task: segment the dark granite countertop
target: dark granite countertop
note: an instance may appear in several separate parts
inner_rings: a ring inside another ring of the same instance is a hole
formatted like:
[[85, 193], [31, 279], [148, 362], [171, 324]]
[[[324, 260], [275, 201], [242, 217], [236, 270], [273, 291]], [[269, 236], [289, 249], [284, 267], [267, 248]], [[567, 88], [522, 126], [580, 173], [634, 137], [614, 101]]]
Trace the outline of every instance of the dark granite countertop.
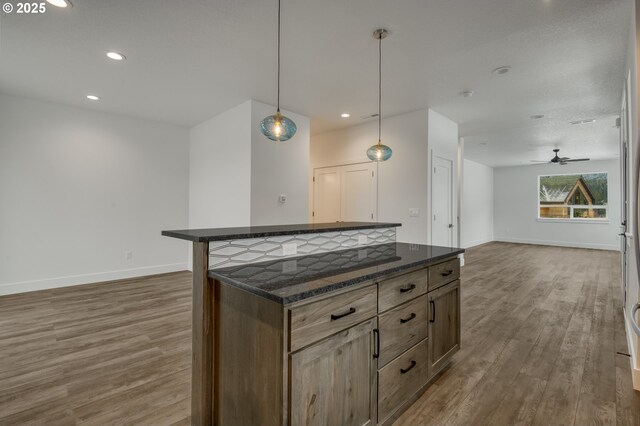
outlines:
[[209, 271], [209, 276], [282, 304], [288, 304], [363, 282], [377, 279], [384, 276], [421, 266], [429, 265], [464, 252], [465, 249], [401, 243], [389, 243], [310, 255], [224, 268], [213, 269]]
[[337, 222], [336, 223], [304, 224], [259, 226], [201, 229], [173, 230], [162, 231], [162, 235], [175, 238], [198, 242], [218, 241], [224, 240], [254, 238], [287, 235], [307, 234], [311, 233], [334, 232], [354, 230], [383, 228], [392, 227], [398, 227], [402, 225], [398, 223], [364, 222]]

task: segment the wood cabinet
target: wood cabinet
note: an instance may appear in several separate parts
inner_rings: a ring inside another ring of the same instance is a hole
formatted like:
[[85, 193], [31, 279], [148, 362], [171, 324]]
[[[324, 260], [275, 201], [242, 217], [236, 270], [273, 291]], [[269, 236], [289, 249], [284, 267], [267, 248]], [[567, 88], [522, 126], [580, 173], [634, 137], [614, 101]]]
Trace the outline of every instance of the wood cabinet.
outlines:
[[375, 424], [377, 403], [376, 396], [376, 367], [374, 355], [374, 340], [375, 319], [371, 319], [291, 355], [291, 396], [290, 413], [291, 425], [320, 426], [362, 426]]
[[460, 288], [458, 258], [450, 258], [436, 264], [392, 275], [374, 282], [368, 281], [327, 294], [283, 305], [219, 281], [215, 282], [216, 306], [216, 350], [214, 360], [214, 424], [241, 426], [259, 424], [263, 426], [388, 426], [420, 396], [438, 372], [443, 369], [460, 346]]
[[428, 307], [427, 296], [424, 295], [382, 314], [378, 318], [378, 323], [380, 335], [380, 355], [378, 360], [380, 368], [385, 365], [412, 347], [417, 343], [427, 337], [428, 331], [427, 319], [428, 317]]
[[459, 351], [460, 343], [460, 281], [456, 280], [433, 291], [428, 293], [429, 305], [429, 351], [430, 375], [435, 375], [441, 370], [455, 352]]

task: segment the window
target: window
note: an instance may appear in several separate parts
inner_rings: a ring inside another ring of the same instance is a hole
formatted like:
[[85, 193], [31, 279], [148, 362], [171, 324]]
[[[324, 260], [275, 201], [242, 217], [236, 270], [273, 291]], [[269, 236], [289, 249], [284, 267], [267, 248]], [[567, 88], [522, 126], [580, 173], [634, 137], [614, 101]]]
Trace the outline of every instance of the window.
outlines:
[[538, 218], [543, 219], [560, 219], [574, 221], [602, 221], [607, 219], [608, 189], [608, 173], [589, 173], [588, 174], [554, 175], [538, 176], [539, 197], [538, 208]]

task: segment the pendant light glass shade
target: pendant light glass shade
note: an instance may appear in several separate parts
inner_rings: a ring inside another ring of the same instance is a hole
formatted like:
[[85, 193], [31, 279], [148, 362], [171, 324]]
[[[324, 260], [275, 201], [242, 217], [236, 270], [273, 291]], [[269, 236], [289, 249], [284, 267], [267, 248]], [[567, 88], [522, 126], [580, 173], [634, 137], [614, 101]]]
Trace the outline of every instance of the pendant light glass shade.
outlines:
[[276, 114], [265, 117], [260, 123], [260, 128], [262, 133], [271, 140], [280, 142], [288, 140], [295, 135], [297, 128], [296, 124], [291, 120], [283, 115], [278, 111]]
[[387, 146], [383, 144], [379, 143], [372, 146], [367, 150], [367, 157], [372, 161], [385, 161], [392, 157], [392, 149]]
[[281, 27], [280, 23], [281, 19], [281, 0], [278, 0], [278, 19], [277, 32], [278, 36], [277, 41], [277, 109], [275, 114], [265, 117], [260, 123], [260, 130], [268, 139], [279, 142], [288, 140], [294, 136], [297, 130], [296, 124], [290, 119], [284, 116], [280, 113], [280, 43]]
[[381, 120], [382, 76], [382, 49], [381, 51], [382, 40], [388, 36], [388, 31], [384, 29], [378, 29], [373, 34], [375, 39], [379, 40], [379, 75], [378, 118], [378, 143], [370, 147], [367, 151], [367, 157], [372, 161], [380, 162], [385, 161], [392, 157], [393, 150], [381, 142]]

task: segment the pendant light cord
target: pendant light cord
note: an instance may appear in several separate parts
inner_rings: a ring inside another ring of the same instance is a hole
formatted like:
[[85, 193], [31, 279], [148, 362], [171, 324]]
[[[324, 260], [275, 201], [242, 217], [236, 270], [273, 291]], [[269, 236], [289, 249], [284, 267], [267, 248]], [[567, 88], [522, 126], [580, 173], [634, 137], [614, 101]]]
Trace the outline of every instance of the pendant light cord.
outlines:
[[278, 17], [277, 32], [278, 30], [277, 39], [277, 111], [280, 112], [280, 48], [281, 40], [280, 42], [281, 24], [281, 0], [278, 0]]
[[381, 82], [382, 76], [382, 57], [381, 59], [382, 53], [381, 49], [382, 41], [382, 34], [380, 34], [379, 37], [379, 103], [378, 122], [379, 120], [378, 126], [379, 140], [378, 144], [381, 144], [381, 99], [382, 95], [381, 94], [382, 86]]

